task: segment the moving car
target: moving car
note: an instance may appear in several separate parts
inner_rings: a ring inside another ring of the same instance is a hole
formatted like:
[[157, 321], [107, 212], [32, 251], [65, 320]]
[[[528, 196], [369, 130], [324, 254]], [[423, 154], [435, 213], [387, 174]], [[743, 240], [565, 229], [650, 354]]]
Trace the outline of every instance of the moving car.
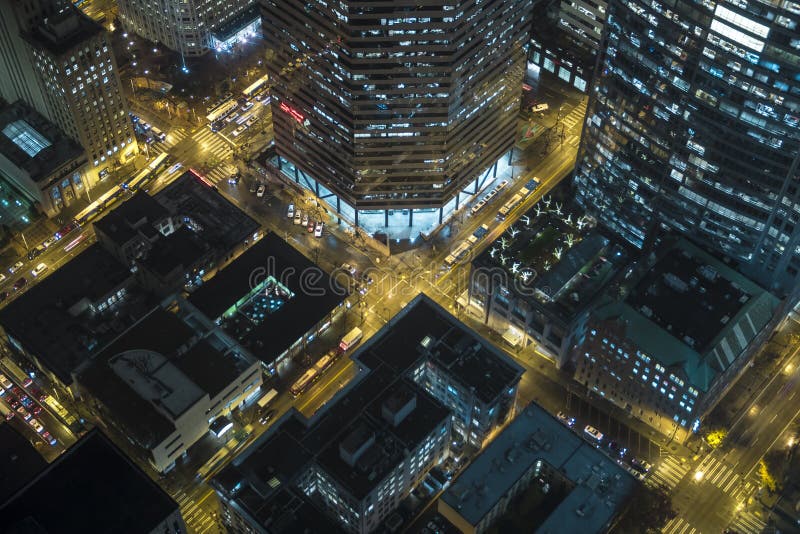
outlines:
[[315, 227], [314, 232], [315, 237], [322, 237], [323, 230], [324, 226], [324, 222], [317, 222]]
[[25, 264], [21, 261], [17, 261], [9, 270], [10, 273], [13, 274], [20, 270], [24, 265]]
[[35, 277], [37, 277], [43, 273], [49, 267], [44, 263], [39, 263], [31, 272], [31, 274]]
[[52, 446], [56, 446], [58, 442], [57, 439], [52, 436], [49, 432], [45, 431], [41, 434], [41, 435], [44, 440]]
[[557, 415], [557, 418], [569, 427], [570, 427], [574, 426], [575, 422], [575, 418], [573, 417], [569, 417], [565, 414], [564, 413], [559, 411]]
[[348, 263], [344, 263], [341, 267], [343, 270], [352, 276], [356, 274], [356, 268]]
[[262, 198], [264, 195], [266, 188], [264, 184], [260, 184], [262, 185], [259, 185], [257, 190], [256, 195], [258, 198]]
[[40, 433], [44, 432], [44, 426], [36, 419], [34, 418], [29, 420], [29, 423], [32, 428], [38, 433]]
[[275, 413], [275, 409], [269, 410], [259, 419], [260, 424], [264, 425], [268, 423], [274, 416], [276, 412]]
[[46, 249], [43, 245], [38, 245], [38, 246], [32, 249], [28, 252], [28, 259], [31, 260], [35, 259], [37, 257], [43, 253]]
[[584, 430], [584, 432], [596, 440], [596, 441], [601, 442], [603, 439], [604, 435], [599, 431], [590, 425], [587, 425]]
[[23, 407], [25, 406], [20, 406], [16, 408], [16, 412], [23, 418], [23, 420], [27, 421], [31, 419], [31, 414]]
[[293, 203], [290, 203], [287, 208], [287, 217], [290, 218], [290, 219], [294, 217], [294, 212], [295, 208]]

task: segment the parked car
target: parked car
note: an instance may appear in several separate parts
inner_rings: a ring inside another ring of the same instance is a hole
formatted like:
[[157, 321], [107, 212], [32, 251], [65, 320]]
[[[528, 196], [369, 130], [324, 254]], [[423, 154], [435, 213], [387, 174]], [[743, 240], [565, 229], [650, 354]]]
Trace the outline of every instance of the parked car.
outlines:
[[604, 435], [599, 431], [590, 425], [587, 425], [584, 430], [585, 433], [595, 439], [596, 441], [601, 442], [603, 439]]
[[256, 195], [258, 198], [262, 198], [264, 195], [266, 188], [264, 184], [260, 184], [262, 185], [259, 185], [257, 190]]
[[58, 236], [54, 235], [44, 241], [42, 244], [45, 248], [47, 248], [51, 246], [58, 241]]
[[356, 268], [348, 263], [344, 263], [341, 267], [344, 271], [351, 275], [355, 275], [356, 271]]
[[10, 273], [13, 274], [20, 270], [24, 265], [25, 264], [21, 261], [17, 261], [9, 270]]
[[34, 259], [40, 255], [46, 250], [44, 246], [40, 245], [38, 245], [38, 246], [32, 249], [28, 252], [28, 257], [29, 261]]
[[21, 289], [26, 286], [27, 282], [26, 278], [22, 277], [15, 282], [13, 286], [13, 291], [17, 291]]
[[307, 224], [307, 229], [308, 233], [310, 233], [314, 232], [314, 231], [316, 224], [314, 220], [309, 220]]
[[309, 217], [308, 214], [304, 214], [302, 218], [301, 224], [304, 226], [307, 226], [309, 221]]
[[302, 210], [299, 209], [295, 211], [294, 218], [294, 224], [296, 225], [300, 225], [302, 221]]
[[232, 132], [232, 136], [235, 137], [239, 136], [242, 133], [248, 128], [244, 125], [240, 125]]
[[294, 215], [295, 207], [293, 203], [290, 203], [287, 208], [287, 217], [291, 219], [295, 216]]
[[319, 238], [322, 237], [324, 225], [324, 223], [320, 221], [316, 223], [315, 227], [314, 232], [315, 237]]
[[259, 419], [260, 424], [264, 425], [268, 423], [274, 416], [276, 412], [273, 408], [272, 410], [271, 410], [266, 411], [263, 416]]

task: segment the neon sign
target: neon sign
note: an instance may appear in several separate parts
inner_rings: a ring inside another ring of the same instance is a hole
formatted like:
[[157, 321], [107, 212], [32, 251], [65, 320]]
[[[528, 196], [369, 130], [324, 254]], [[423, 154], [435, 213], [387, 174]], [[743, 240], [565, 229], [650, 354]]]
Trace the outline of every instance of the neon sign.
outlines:
[[284, 112], [288, 114], [299, 123], [303, 125], [305, 118], [300, 112], [286, 104], [285, 102], [281, 102], [279, 108]]

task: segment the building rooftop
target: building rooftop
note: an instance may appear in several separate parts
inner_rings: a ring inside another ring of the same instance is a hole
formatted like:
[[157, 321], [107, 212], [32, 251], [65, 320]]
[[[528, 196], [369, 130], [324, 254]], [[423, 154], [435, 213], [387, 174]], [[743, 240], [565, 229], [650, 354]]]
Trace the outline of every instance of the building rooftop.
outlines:
[[60, 12], [47, 18], [27, 36], [28, 41], [34, 46], [48, 51], [55, 56], [71, 53], [72, 49], [89, 39], [105, 31], [102, 26], [83, 14], [79, 9], [69, 5]]
[[762, 289], [708, 255], [697, 254], [699, 250], [684, 240], [666, 253], [638, 282], [626, 299], [626, 303], [658, 326], [699, 352], [705, 351], [714, 338], [754, 295], [762, 293]]
[[87, 360], [91, 353], [102, 348], [104, 344], [133, 322], [129, 315], [137, 315], [134, 309], [107, 320], [96, 310], [91, 309], [90, 304], [96, 304], [99, 299], [127, 284], [132, 274], [98, 244], [94, 244], [70, 261], [53, 272], [0, 310], [0, 323], [8, 334], [47, 367], [65, 384], [72, 384], [71, 373]]
[[182, 227], [159, 240], [139, 262], [150, 271], [162, 277], [166, 276], [179, 268], [185, 269], [195, 264], [203, 259], [207, 253], [207, 249], [201, 237], [185, 226]]
[[89, 524], [93, 532], [135, 533], [150, 532], [171, 514], [178, 510], [178, 505], [156, 484], [99, 431], [95, 428], [44, 470], [24, 488], [0, 506], [0, 515], [7, 532], [38, 532], [55, 534], [61, 532], [85, 532]]
[[166, 208], [176, 222], [182, 222], [202, 237], [204, 244], [215, 250], [228, 252], [247, 240], [252, 240], [255, 233], [259, 231], [261, 225], [227, 199], [214, 188], [208, 186], [191, 171], [187, 171], [158, 193], [153, 198]]
[[610, 240], [594, 231], [595, 221], [571, 206], [566, 206], [546, 196], [473, 260], [472, 276], [489, 276], [496, 278], [498, 273], [503, 273], [502, 285], [552, 317], [568, 323], [600, 295], [627, 259], [622, 248], [610, 244]]
[[457, 478], [441, 497], [442, 501], [458, 512], [471, 524], [477, 525], [535, 462], [541, 461], [568, 479], [574, 486], [567, 496], [550, 514], [535, 532], [542, 533], [573, 532], [601, 532], [606, 524], [620, 511], [636, 484], [632, 476], [602, 452], [587, 442], [536, 404], [532, 402], [511, 422]]
[[174, 430], [174, 420], [206, 394], [213, 397], [224, 389], [250, 365], [245, 358], [232, 351], [224, 352], [214, 347], [213, 339], [198, 338], [195, 331], [173, 314], [158, 307], [104, 349], [78, 374], [78, 381], [107, 407], [116, 421], [124, 426], [142, 446], [147, 447], [157, 444]]
[[517, 382], [525, 369], [422, 293], [410, 303], [377, 334], [358, 350], [357, 358], [370, 368], [383, 364], [401, 373], [409, 371], [418, 362], [426, 358], [448, 372], [450, 376], [464, 385], [466, 389], [474, 388], [475, 394], [484, 402], [489, 403]]
[[84, 149], [76, 142], [68, 137], [54, 124], [22, 101], [18, 101], [0, 109], [0, 156], [5, 158], [18, 168], [24, 171], [33, 181], [37, 183], [49, 178], [62, 168], [72, 168], [85, 164], [87, 160]]
[[684, 240], [679, 240], [638, 280], [624, 302], [613, 300], [597, 308], [593, 313], [596, 319], [622, 321], [626, 329], [625, 334], [639, 350], [658, 361], [668, 369], [681, 369], [692, 386], [701, 391], [707, 391], [716, 377], [725, 371], [770, 321], [778, 305], [776, 298], [723, 263]]
[[157, 231], [154, 227], [154, 224], [170, 215], [168, 211], [150, 195], [143, 191], [139, 191], [110, 211], [103, 217], [93, 223], [93, 226], [119, 245], [126, 243], [141, 233], [150, 238], [154, 237]]
[[0, 424], [0, 464], [2, 468], [0, 472], [0, 505], [47, 467], [47, 463], [30, 442], [9, 423], [3, 420]]
[[[344, 301], [347, 292], [325, 273], [290, 245], [273, 233], [269, 233], [190, 295], [189, 301], [210, 319], [219, 321], [227, 332], [263, 361], [270, 363], [286, 350], [298, 339]], [[311, 277], [303, 273], [314, 273]]]

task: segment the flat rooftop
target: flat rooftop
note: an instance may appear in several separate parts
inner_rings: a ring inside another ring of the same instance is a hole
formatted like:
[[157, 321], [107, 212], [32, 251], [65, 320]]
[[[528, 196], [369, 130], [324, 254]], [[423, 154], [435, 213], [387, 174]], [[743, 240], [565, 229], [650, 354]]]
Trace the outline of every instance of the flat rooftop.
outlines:
[[45, 469], [24, 488], [0, 506], [0, 515], [8, 532], [85, 532], [89, 523], [92, 531], [137, 534], [151, 531], [178, 508], [178, 504], [132, 462], [99, 430], [93, 429]]
[[20, 343], [59, 378], [65, 384], [72, 384], [71, 373], [87, 360], [89, 356], [135, 321], [128, 316], [137, 314], [135, 310], [120, 314], [112, 320], [104, 320], [101, 315], [94, 315], [86, 306], [126, 283], [132, 274], [98, 244], [94, 244], [21, 295], [0, 310], [0, 323], [7, 333]]
[[621, 509], [636, 485], [634, 478], [615, 462], [536, 404], [531, 402], [471, 463], [442, 495], [441, 500], [472, 524], [476, 526], [535, 462], [541, 461], [568, 479], [574, 486], [572, 490], [539, 527], [536, 532], [549, 534], [563, 532], [600, 532]]
[[47, 18], [27, 36], [28, 41], [37, 48], [44, 49], [56, 56], [70, 53], [73, 48], [105, 31], [102, 26], [83, 14], [78, 8], [69, 5], [60, 12]]
[[594, 220], [586, 216], [576, 207], [558, 202], [546, 197], [539, 201], [475, 258], [471, 276], [489, 276], [495, 279], [501, 273], [501, 284], [553, 318], [568, 322], [603, 293], [604, 289], [627, 260], [624, 250], [612, 244], [609, 239], [596, 232]]
[[26, 172], [33, 181], [38, 183], [52, 177], [61, 168], [72, 168], [83, 164], [88, 161], [84, 150], [78, 143], [68, 137], [54, 124], [21, 100], [0, 109], [0, 154], [20, 169]]
[[[488, 404], [517, 382], [525, 369], [422, 293], [414, 299], [383, 328], [357, 351], [356, 358], [371, 369], [382, 364], [394, 369], [399, 373], [406, 373], [418, 362], [425, 358], [429, 359], [468, 389], [474, 388], [476, 395]], [[427, 349], [423, 349], [423, 342], [427, 338]]]
[[142, 232], [149, 239], [156, 237], [158, 231], [154, 228], [154, 224], [170, 215], [168, 211], [150, 195], [143, 191], [139, 191], [107, 213], [101, 218], [93, 223], [93, 226], [119, 245], [124, 244]]
[[672, 248], [648, 271], [632, 290], [626, 299], [626, 303], [661, 328], [699, 352], [704, 352], [711, 342], [734, 316], [739, 312], [755, 293], [763, 293], [744, 277], [726, 268], [724, 273], [719, 270], [718, 262], [711, 263], [708, 258], [699, 255], [686, 243]]
[[[344, 301], [347, 292], [325, 273], [285, 241], [273, 233], [269, 233], [190, 295], [189, 301], [209, 318], [223, 322], [227, 332], [260, 359], [268, 363], [272, 362], [298, 339]], [[270, 295], [261, 294], [259, 287], [265, 289], [270, 276], [291, 294], [287, 296], [283, 290], [277, 291], [274, 284], [269, 284]]]
[[0, 464], [2, 468], [0, 472], [0, 504], [3, 503], [47, 467], [47, 463], [30, 442], [9, 423], [3, 420], [0, 424]]
[[197, 234], [201, 236], [204, 243], [214, 250], [229, 251], [248, 239], [252, 241], [254, 235], [260, 228], [260, 224], [227, 199], [214, 188], [208, 186], [191, 171], [186, 171], [180, 177], [152, 197], [175, 218], [179, 218]]
[[[231, 351], [224, 353], [215, 348], [208, 339], [197, 339], [196, 332], [174, 314], [157, 307], [98, 354], [78, 376], [78, 381], [103, 403], [118, 421], [128, 428], [143, 447], [151, 446], [160, 442], [174, 430], [173, 420], [205, 394], [214, 397], [233, 382], [250, 364], [241, 356]], [[151, 402], [151, 398], [159, 398], [158, 406]], [[147, 394], [157, 388], [159, 394]]]

